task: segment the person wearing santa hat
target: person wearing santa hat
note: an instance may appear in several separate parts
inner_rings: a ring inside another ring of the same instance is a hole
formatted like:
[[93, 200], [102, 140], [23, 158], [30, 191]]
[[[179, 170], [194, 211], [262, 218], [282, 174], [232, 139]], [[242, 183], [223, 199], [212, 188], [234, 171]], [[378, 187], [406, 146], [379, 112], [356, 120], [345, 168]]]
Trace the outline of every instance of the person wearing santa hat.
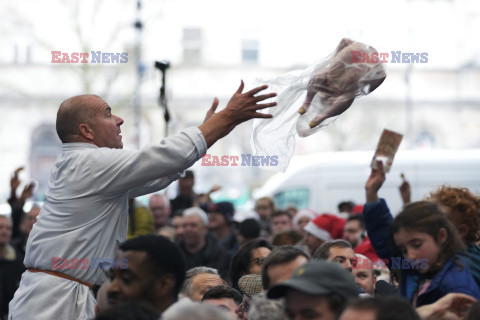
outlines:
[[294, 216], [293, 221], [294, 228], [304, 236], [305, 236], [305, 232], [304, 228], [308, 223], [310, 221], [316, 217], [317, 213], [314, 211], [310, 209], [303, 209], [299, 211], [298, 211], [296, 215]]
[[304, 228], [305, 233], [306, 231], [305, 239], [305, 243], [308, 247], [310, 256], [311, 255], [312, 257], [315, 252], [323, 243], [334, 239], [338, 239], [343, 237], [343, 229], [345, 224], [345, 220], [338, 217], [334, 215], [328, 214], [323, 214], [311, 220], [308, 223]]

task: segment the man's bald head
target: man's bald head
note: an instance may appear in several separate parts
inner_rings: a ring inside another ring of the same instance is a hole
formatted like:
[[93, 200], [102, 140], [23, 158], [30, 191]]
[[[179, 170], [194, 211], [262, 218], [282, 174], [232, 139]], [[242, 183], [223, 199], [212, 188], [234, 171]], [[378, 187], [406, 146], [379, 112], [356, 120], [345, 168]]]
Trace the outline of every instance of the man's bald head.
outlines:
[[57, 133], [62, 143], [74, 142], [80, 135], [80, 131], [79, 127], [81, 123], [90, 125], [95, 115], [95, 110], [92, 106], [94, 101], [101, 98], [96, 95], [80, 95], [69, 98], [61, 104], [57, 114], [56, 127]]

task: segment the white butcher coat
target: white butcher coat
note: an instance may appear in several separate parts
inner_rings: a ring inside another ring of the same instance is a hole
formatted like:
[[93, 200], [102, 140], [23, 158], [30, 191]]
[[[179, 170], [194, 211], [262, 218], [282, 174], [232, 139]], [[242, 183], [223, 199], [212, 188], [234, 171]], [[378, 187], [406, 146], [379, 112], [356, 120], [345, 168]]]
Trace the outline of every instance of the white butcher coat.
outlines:
[[[128, 215], [128, 199], [161, 190], [180, 177], [182, 171], [191, 166], [206, 153], [207, 147], [204, 137], [198, 128], [192, 127], [177, 135], [166, 138], [158, 144], [149, 145], [140, 151], [102, 148], [86, 143], [63, 143], [63, 152], [52, 169], [44, 204], [28, 239], [24, 263], [27, 268], [35, 268], [52, 271], [52, 258], [73, 259], [113, 259], [118, 245], [126, 240]], [[95, 298], [88, 287], [77, 282], [43, 273], [34, 273], [27, 271], [22, 276], [20, 286], [9, 305], [9, 319], [19, 320], [90, 319], [94, 317]], [[91, 268], [83, 269], [79, 268], [56, 270], [91, 284], [102, 284], [106, 277], [104, 270], [100, 268]]]

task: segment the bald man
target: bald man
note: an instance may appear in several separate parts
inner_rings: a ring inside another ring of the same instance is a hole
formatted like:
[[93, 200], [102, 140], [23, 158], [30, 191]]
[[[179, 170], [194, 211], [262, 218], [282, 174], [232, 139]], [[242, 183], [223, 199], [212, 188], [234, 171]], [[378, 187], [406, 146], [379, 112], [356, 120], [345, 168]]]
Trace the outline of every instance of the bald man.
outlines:
[[158, 191], [180, 177], [182, 172], [206, 154], [207, 148], [229, 133], [240, 123], [255, 118], [272, 118], [269, 114], [257, 113], [261, 109], [273, 106], [277, 103], [259, 103], [276, 95], [272, 94], [259, 94], [266, 86], [258, 87], [243, 94], [243, 81], [223, 111], [215, 113], [218, 102], [216, 97], [204, 121], [199, 127], [189, 128], [177, 135], [166, 138], [158, 144], [150, 145], [138, 151], [123, 151], [121, 128], [123, 119], [113, 114], [110, 106], [100, 97], [93, 95], [83, 95], [68, 99], [61, 104], [57, 114], [57, 132], [63, 144], [63, 152], [52, 169], [44, 204], [28, 240], [24, 264], [28, 269], [22, 276], [20, 286], [10, 304], [9, 319], [89, 319], [94, 317], [95, 298], [92, 291], [93, 285], [99, 285], [106, 279], [105, 271], [109, 266], [125, 268], [125, 261], [113, 262], [117, 246], [127, 238], [128, 199]]

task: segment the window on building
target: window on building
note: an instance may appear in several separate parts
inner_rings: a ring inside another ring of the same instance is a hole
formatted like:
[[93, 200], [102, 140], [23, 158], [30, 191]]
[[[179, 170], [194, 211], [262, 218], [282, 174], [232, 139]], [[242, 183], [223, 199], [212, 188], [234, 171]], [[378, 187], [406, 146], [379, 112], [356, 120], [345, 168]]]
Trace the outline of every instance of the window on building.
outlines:
[[298, 188], [294, 189], [291, 189], [280, 192], [274, 195], [274, 200], [277, 207], [284, 210], [287, 206], [294, 204], [298, 209], [302, 209], [307, 207], [309, 199], [309, 190], [305, 188]]

